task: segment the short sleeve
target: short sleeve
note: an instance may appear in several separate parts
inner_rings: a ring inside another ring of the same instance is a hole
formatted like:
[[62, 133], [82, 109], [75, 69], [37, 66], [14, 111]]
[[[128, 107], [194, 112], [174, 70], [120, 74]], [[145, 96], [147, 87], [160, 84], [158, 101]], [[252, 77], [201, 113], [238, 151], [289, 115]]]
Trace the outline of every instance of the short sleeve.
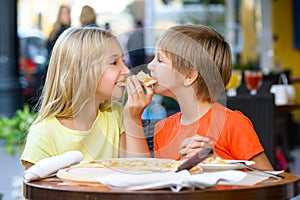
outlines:
[[21, 158], [22, 163], [24, 166], [25, 161], [33, 163], [35, 163], [38, 161], [48, 157], [54, 156], [55, 154], [53, 147], [53, 143], [52, 142], [44, 130], [46, 129], [44, 129], [39, 127], [39, 124], [31, 126], [31, 127], [27, 136], [26, 141], [25, 147], [22, 153]]
[[258, 135], [256, 133], [252, 123], [245, 115], [238, 111], [234, 111], [229, 117], [225, 126], [223, 130], [226, 130], [222, 134], [221, 138], [217, 143], [219, 148], [217, 153], [222, 157], [229, 159], [243, 159], [247, 160], [264, 151], [259, 139]]

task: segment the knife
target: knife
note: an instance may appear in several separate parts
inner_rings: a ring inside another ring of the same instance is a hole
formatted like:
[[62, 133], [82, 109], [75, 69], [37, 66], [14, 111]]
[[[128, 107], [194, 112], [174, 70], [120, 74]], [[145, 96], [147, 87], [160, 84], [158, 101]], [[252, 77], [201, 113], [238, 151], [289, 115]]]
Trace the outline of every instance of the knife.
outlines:
[[202, 149], [179, 166], [176, 172], [186, 169], [188, 170], [195, 166], [199, 163], [203, 161], [207, 158], [211, 156], [213, 153], [213, 149], [215, 144], [218, 140], [222, 131], [223, 126], [225, 122], [226, 111], [226, 107], [218, 106], [218, 103], [211, 108], [212, 112], [211, 121], [214, 123], [211, 123], [207, 132], [206, 137], [208, 137], [213, 143], [213, 147], [211, 148], [204, 148]]
[[213, 155], [213, 148], [204, 148], [184, 162], [178, 167], [176, 172], [178, 172], [182, 170], [188, 170], [192, 168], [212, 155]]

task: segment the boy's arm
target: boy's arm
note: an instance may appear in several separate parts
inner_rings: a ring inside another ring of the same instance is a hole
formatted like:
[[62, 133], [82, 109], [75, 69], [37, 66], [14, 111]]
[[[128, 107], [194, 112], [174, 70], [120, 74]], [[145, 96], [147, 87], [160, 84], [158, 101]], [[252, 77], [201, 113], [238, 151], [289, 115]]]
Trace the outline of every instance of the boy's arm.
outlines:
[[259, 153], [259, 154], [255, 156], [251, 159], [249, 159], [255, 162], [255, 164], [251, 166], [254, 168], [256, 168], [261, 170], [265, 170], [272, 171], [274, 170], [265, 153], [266, 152], [263, 152]]

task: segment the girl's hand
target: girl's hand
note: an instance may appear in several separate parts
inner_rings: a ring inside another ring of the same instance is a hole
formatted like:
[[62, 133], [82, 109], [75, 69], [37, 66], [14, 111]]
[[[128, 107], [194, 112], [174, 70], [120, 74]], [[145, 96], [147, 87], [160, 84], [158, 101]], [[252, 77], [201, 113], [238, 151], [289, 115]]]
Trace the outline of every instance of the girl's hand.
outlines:
[[141, 116], [145, 108], [151, 103], [153, 94], [153, 90], [149, 87], [143, 86], [145, 87], [143, 87], [138, 79], [135, 75], [128, 77], [127, 82], [127, 87], [126, 87], [128, 95], [128, 99], [125, 105], [125, 113], [124, 113], [126, 117], [129, 117], [134, 120], [134, 121], [138, 119], [139, 121], [141, 118]]
[[151, 157], [151, 155], [147, 143], [145, 136], [141, 117], [144, 110], [151, 102], [153, 94], [153, 90], [149, 87], [144, 87], [144, 89], [136, 76], [132, 76], [127, 78], [127, 82], [126, 87], [128, 94], [128, 99], [125, 105], [123, 113], [124, 115], [124, 120], [125, 136], [123, 136], [124, 140], [122, 145], [125, 146], [126, 153], [121, 153], [127, 157]]
[[179, 150], [179, 155], [183, 161], [184, 160], [187, 159], [194, 155], [194, 154], [198, 152], [203, 148], [213, 148], [213, 142], [208, 138], [197, 134], [193, 136], [185, 139], [181, 144]]

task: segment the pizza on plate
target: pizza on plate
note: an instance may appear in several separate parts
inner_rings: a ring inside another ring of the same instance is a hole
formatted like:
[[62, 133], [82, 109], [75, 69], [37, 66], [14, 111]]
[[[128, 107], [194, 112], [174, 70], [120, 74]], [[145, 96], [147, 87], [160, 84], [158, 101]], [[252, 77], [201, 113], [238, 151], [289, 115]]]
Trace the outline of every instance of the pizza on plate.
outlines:
[[210, 157], [201, 162], [201, 164], [228, 164], [228, 162], [227, 162], [221, 158], [219, 157]]
[[[146, 172], [144, 171], [151, 172], [155, 172], [161, 171], [159, 172], [168, 171], [176, 171], [178, 167], [178, 166], [183, 162], [174, 160], [168, 159], [144, 158], [117, 158], [113, 159], [107, 159], [91, 161], [87, 161], [81, 162], [78, 166], [82, 167], [101, 168], [106, 168], [113, 169], [118, 171], [135, 172]], [[196, 166], [189, 171], [192, 173], [199, 173], [203, 172], [201, 167], [200, 166]]]

